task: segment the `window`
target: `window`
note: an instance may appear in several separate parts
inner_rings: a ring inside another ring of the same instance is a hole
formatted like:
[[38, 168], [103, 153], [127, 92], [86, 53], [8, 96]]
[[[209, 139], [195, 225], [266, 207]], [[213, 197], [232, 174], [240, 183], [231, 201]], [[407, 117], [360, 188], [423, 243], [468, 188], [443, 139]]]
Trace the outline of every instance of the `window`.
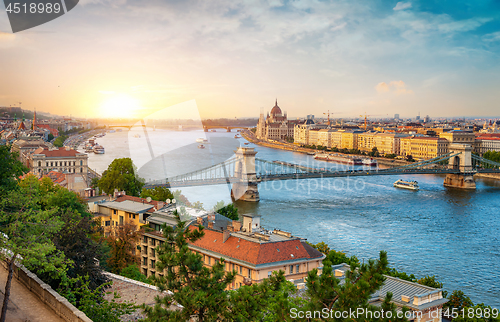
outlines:
[[300, 265], [298, 263], [296, 266], [296, 273], [299, 273], [300, 272], [299, 267], [300, 269]]
[[156, 256], [155, 251], [155, 249], [152, 249], [151, 252], [151, 256], [154, 257]]
[[208, 257], [208, 263], [210, 266], [211, 262], [211, 257]]
[[147, 257], [143, 257], [143, 265], [147, 265]]
[[124, 224], [124, 217], [123, 216], [119, 216], [119, 220], [121, 226], [122, 225]]
[[113, 214], [116, 215], [117, 214], [117, 210], [113, 210]]
[[147, 243], [148, 239], [146, 236], [144, 236], [143, 241], [145, 243]]
[[292, 265], [290, 265], [289, 270], [290, 272], [288, 273], [293, 274], [293, 272], [294, 266]]
[[151, 260], [150, 263], [151, 261], [151, 268], [155, 269], [155, 260]]
[[272, 273], [272, 271], [269, 271], [268, 273], [268, 277], [271, 277]]
[[83, 161], [81, 159], [80, 161], [80, 166], [84, 165], [83, 164]]
[[243, 273], [243, 269], [241, 265], [240, 267], [240, 275], [244, 274]]

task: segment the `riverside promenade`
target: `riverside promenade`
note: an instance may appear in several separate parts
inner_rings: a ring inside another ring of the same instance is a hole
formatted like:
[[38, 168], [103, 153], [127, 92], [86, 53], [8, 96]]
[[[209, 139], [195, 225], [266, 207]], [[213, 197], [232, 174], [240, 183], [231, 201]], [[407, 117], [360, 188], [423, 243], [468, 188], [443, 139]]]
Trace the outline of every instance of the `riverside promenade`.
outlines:
[[[44, 322], [48, 321], [55, 322], [64, 322], [65, 320], [59, 317], [51, 308], [47, 306], [33, 293], [22, 284], [15, 278], [12, 279], [11, 289], [7, 312], [6, 321], [13, 322], [24, 322], [28, 321], [33, 322]], [[8, 272], [3, 265], [0, 265], [0, 288], [1, 292], [0, 297], [0, 303], [3, 303], [4, 297], [5, 285], [7, 280]]]

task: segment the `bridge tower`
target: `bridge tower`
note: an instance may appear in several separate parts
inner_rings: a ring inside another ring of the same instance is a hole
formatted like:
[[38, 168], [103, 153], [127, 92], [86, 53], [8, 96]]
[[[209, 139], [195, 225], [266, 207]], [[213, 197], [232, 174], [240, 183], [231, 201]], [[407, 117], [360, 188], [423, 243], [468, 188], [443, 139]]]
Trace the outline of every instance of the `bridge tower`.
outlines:
[[472, 146], [467, 144], [452, 143], [449, 147], [449, 151], [455, 153], [462, 153], [457, 156], [450, 158], [448, 166], [450, 170], [451, 169], [455, 170], [460, 173], [447, 174], [444, 182], [444, 186], [449, 187], [465, 189], [476, 189], [476, 185], [473, 177], [472, 158]]
[[258, 185], [255, 166], [255, 156], [257, 152], [252, 148], [240, 147], [235, 151], [236, 157], [234, 178], [235, 177], [237, 181], [233, 183], [231, 191], [231, 196], [233, 200], [240, 200], [254, 202], [258, 202], [260, 199], [257, 185]]

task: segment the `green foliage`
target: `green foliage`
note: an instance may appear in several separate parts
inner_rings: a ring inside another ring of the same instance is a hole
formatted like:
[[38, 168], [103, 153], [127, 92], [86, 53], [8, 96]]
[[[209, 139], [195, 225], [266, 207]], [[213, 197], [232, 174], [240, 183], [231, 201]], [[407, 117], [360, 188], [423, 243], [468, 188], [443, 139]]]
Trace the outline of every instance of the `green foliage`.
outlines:
[[111, 249], [109, 258], [107, 259], [107, 263], [112, 273], [119, 274], [123, 269], [132, 264], [139, 264], [139, 259], [136, 253], [136, 246], [140, 236], [136, 226], [131, 224], [124, 224], [122, 225], [114, 226], [109, 236], [106, 240]]
[[496, 162], [500, 162], [500, 151], [488, 151], [483, 154], [483, 158]]
[[[330, 311], [338, 311], [342, 312], [360, 308], [373, 311], [384, 309], [385, 312], [391, 311], [393, 318], [389, 321], [407, 321], [403, 318], [400, 319], [396, 318], [396, 309], [394, 305], [389, 303], [393, 294], [388, 293], [380, 309], [367, 303], [371, 295], [383, 285], [384, 280], [383, 273], [387, 270], [388, 266], [387, 253], [382, 251], [379, 260], [371, 260], [366, 264], [361, 265], [353, 263], [350, 266], [350, 270], [347, 271], [344, 283], [340, 283], [340, 280], [336, 278], [331, 265], [324, 265], [323, 271], [320, 276], [317, 269], [310, 270], [306, 282], [307, 286], [306, 295], [310, 300], [303, 308], [304, 311], [320, 311], [324, 309]], [[383, 319], [373, 319], [368, 317], [359, 317], [353, 321], [387, 321]], [[331, 321], [345, 321], [341, 318], [332, 318]], [[311, 319], [318, 322], [320, 319]]]
[[398, 156], [395, 154], [387, 154], [383, 157], [390, 159], [394, 159]]
[[26, 173], [30, 170], [26, 167], [17, 159], [18, 157], [17, 153], [10, 153], [10, 146], [6, 145], [0, 145], [0, 196], [10, 190], [16, 188], [17, 178], [25, 173]]
[[51, 133], [49, 133], [48, 136], [48, 141], [52, 141], [54, 139], [54, 135]]
[[380, 155], [380, 154], [377, 147], [373, 147], [371, 152], [368, 153], [369, 156], [375, 157], [379, 157]]
[[356, 256], [347, 257], [345, 253], [339, 251], [331, 250], [327, 255], [324, 261], [327, 261], [334, 265], [345, 263], [349, 265], [355, 264], [358, 265], [359, 261]]
[[12, 190], [6, 194], [6, 198], [0, 199], [0, 248], [9, 251], [9, 256], [2, 252], [0, 254], [0, 260], [6, 260], [9, 272], [5, 286], [4, 299], [0, 320], [5, 321], [10, 292], [13, 268], [16, 261], [31, 270], [35, 267], [41, 272], [46, 274], [53, 278], [64, 276], [69, 261], [64, 258], [64, 254], [57, 250], [51, 239], [63, 227], [63, 222], [55, 214], [57, 209], [43, 209], [37, 199], [32, 197], [32, 192], [36, 197], [36, 192], [29, 187]]
[[463, 293], [465, 292], [458, 290], [456, 290], [452, 292], [452, 294], [448, 297], [449, 301], [443, 305], [443, 308], [448, 308], [452, 309], [454, 308], [459, 311], [466, 307], [470, 307], [474, 306], [473, 302], [472, 301], [468, 296]]
[[145, 189], [143, 188], [140, 195], [141, 198], [145, 198], [149, 197], [153, 200], [160, 201], [164, 201], [164, 202], [168, 199], [174, 199], [174, 196], [168, 188], [162, 187], [156, 187], [152, 189]]
[[416, 161], [413, 157], [412, 155], [407, 155], [406, 157], [406, 161], [410, 162], [414, 162]]
[[322, 242], [318, 243], [319, 244], [314, 244], [307, 242], [307, 244], [308, 244], [319, 251], [326, 255], [330, 252], [330, 248], [329, 247], [326, 243]]
[[387, 271], [384, 272], [384, 274], [394, 277], [398, 278], [412, 282], [417, 282], [417, 278], [412, 274], [408, 275], [408, 274], [404, 272], [400, 272], [394, 268], [388, 268]]
[[98, 187], [107, 194], [113, 194], [114, 190], [125, 191], [127, 195], [138, 196], [144, 184], [144, 179], [138, 177], [134, 168], [133, 161], [129, 158], [121, 158], [113, 160], [113, 161], [104, 172], [98, 183]]
[[92, 289], [89, 285], [88, 277], [83, 277], [79, 276], [78, 278], [66, 279], [58, 290], [58, 293], [67, 298], [73, 305], [86, 314], [88, 318], [95, 322], [119, 322], [121, 321], [120, 317], [125, 314], [131, 314], [137, 307], [131, 303], [117, 303], [116, 301], [119, 297], [115, 291], [114, 298], [110, 301], [105, 300], [102, 296], [105, 288], [109, 287], [110, 283], [103, 284], [96, 289]]
[[[158, 247], [158, 260], [156, 264], [157, 271], [166, 272], [164, 276], [154, 277], [153, 282], [161, 291], [168, 290], [174, 292], [161, 297], [157, 297], [155, 307], [142, 306], [147, 315], [146, 321], [157, 321], [161, 320], [174, 321], [189, 321], [193, 315], [200, 321], [215, 321], [222, 315], [227, 313], [229, 298], [224, 290], [235, 278], [236, 272], [229, 273], [224, 271], [224, 260], [218, 261], [210, 268], [204, 266], [201, 255], [191, 252], [188, 248], [188, 241], [193, 242], [204, 236], [203, 227], [199, 226], [195, 229], [188, 229], [185, 222], [181, 221], [178, 213], [174, 212], [177, 219], [177, 224], [175, 228], [164, 225], [163, 230], [166, 241]], [[168, 309], [175, 302], [183, 306], [178, 310]]]
[[193, 203], [192, 203], [191, 207], [197, 209], [204, 210], [204, 207], [202, 202], [198, 201], [197, 201]]
[[64, 143], [64, 141], [69, 137], [65, 135], [61, 135], [57, 137], [54, 142], [53, 145], [57, 147], [63, 147]]
[[239, 218], [238, 213], [238, 209], [232, 204], [225, 205], [223, 200], [216, 203], [212, 210], [230, 219], [234, 220], [238, 220]]
[[290, 309], [305, 306], [306, 301], [301, 297], [296, 296], [297, 290], [292, 282], [287, 281], [284, 276], [284, 271], [274, 272], [270, 278], [264, 279], [261, 283], [253, 284], [249, 286], [243, 286], [229, 294], [230, 298], [230, 304], [224, 321], [264, 321], [268, 322], [281, 321], [291, 321], [290, 314]]
[[151, 282], [145, 275], [141, 273], [138, 265], [136, 264], [131, 264], [121, 270], [120, 275], [134, 280], [149, 284]]

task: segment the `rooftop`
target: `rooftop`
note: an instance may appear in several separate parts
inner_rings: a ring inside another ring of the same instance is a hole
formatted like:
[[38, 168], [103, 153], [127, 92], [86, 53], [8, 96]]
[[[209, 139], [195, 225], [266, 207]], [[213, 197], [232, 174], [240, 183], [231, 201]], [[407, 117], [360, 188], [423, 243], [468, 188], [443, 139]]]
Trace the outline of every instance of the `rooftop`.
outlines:
[[99, 205], [105, 207], [112, 209], [125, 211], [131, 213], [135, 213], [137, 214], [144, 213], [154, 207], [154, 206], [150, 204], [146, 204], [128, 200], [126, 200], [121, 202], [111, 201], [103, 203]]

